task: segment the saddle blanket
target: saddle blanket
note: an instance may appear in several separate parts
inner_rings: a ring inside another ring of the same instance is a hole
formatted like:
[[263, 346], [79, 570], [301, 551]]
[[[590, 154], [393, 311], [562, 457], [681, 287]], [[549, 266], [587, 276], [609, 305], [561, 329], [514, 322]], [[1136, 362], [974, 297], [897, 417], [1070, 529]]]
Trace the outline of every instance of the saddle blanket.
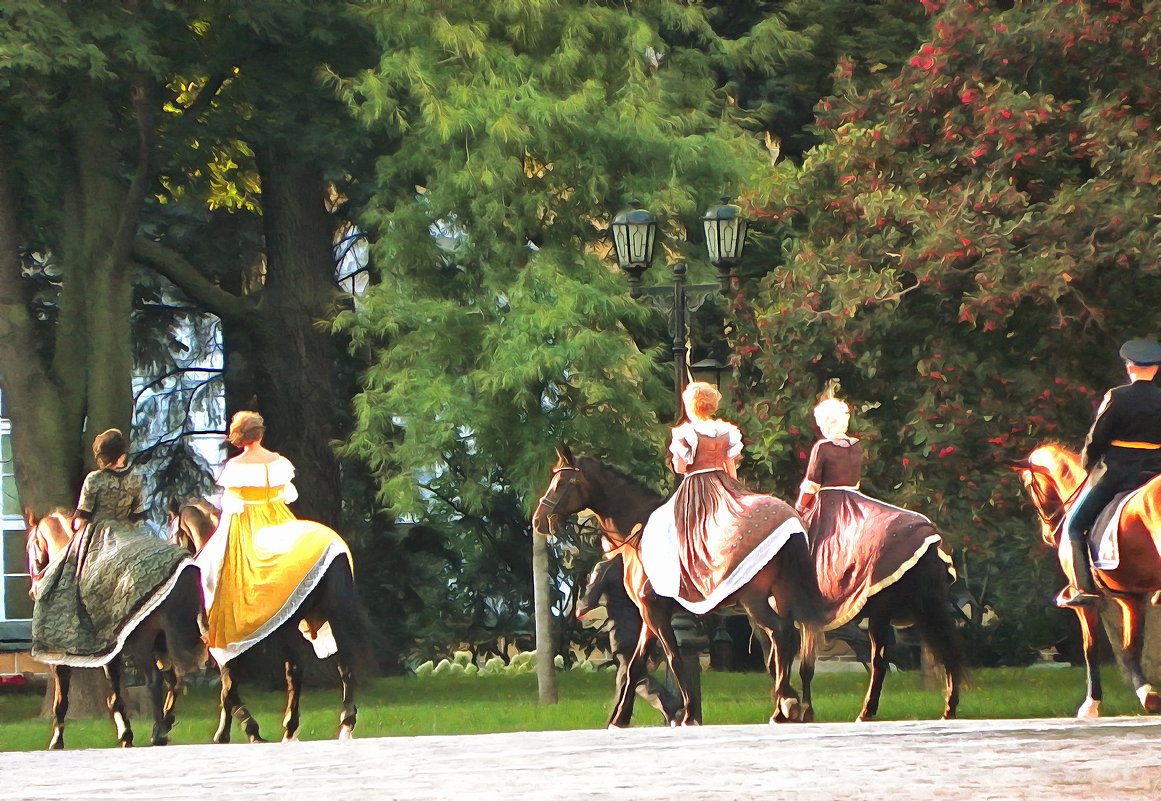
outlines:
[[1112, 570], [1117, 568], [1120, 562], [1118, 530], [1120, 518], [1125, 505], [1137, 490], [1117, 494], [1099, 515], [1091, 528], [1089, 537], [1090, 557], [1094, 568], [1102, 570]]

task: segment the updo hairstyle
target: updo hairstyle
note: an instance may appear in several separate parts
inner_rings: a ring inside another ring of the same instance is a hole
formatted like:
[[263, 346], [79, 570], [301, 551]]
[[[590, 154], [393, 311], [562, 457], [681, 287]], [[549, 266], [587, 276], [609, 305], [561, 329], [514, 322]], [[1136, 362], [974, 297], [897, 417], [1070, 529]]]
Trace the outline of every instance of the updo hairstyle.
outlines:
[[251, 411], [239, 411], [233, 416], [227, 438], [230, 443], [236, 447], [241, 448], [247, 445], [261, 442], [265, 432], [264, 420], [259, 413]]
[[103, 469], [115, 465], [118, 460], [128, 452], [128, 442], [120, 429], [112, 428], [97, 435], [93, 442], [92, 448], [97, 467]]
[[829, 435], [830, 433], [845, 434], [849, 425], [850, 413], [849, 406], [841, 400], [832, 397], [819, 402], [814, 409], [814, 417], [821, 431]]
[[721, 394], [715, 386], [706, 382], [695, 381], [688, 384], [682, 394], [683, 403], [688, 412], [699, 417], [708, 418], [717, 410], [721, 400]]

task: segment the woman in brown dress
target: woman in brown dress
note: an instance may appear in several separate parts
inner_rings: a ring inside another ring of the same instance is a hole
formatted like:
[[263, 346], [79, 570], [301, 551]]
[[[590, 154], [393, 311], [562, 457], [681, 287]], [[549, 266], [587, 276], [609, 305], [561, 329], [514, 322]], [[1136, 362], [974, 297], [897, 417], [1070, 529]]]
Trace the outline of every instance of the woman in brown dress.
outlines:
[[850, 412], [847, 404], [836, 398], [829, 398], [820, 402], [814, 409], [814, 416], [823, 437], [814, 443], [796, 505], [799, 511], [809, 518], [818, 514], [818, 501], [836, 500], [839, 496], [829, 493], [818, 494], [822, 488], [859, 490], [863, 457], [861, 446], [857, 439], [848, 435]]
[[941, 558], [950, 566], [950, 559], [939, 547], [941, 540], [931, 521], [924, 516], [865, 495], [859, 488], [863, 456], [859, 441], [848, 434], [850, 411], [845, 402], [831, 397], [817, 404], [814, 414], [822, 436], [813, 446], [796, 505], [806, 525], [821, 593], [831, 607], [826, 629], [838, 627], [855, 618], [870, 597], [894, 583], [933, 545]]
[[732, 423], [713, 417], [722, 396], [712, 384], [692, 381], [682, 395], [688, 420], [672, 429], [669, 456], [675, 472], [682, 476], [681, 484], [669, 501], [650, 516], [641, 541], [641, 560], [656, 593], [676, 598], [684, 607], [697, 614], [707, 613], [743, 586], [775, 556], [789, 537], [802, 533], [802, 526], [789, 504], [771, 496], [751, 492], [735, 476], [743, 445], [740, 431]]

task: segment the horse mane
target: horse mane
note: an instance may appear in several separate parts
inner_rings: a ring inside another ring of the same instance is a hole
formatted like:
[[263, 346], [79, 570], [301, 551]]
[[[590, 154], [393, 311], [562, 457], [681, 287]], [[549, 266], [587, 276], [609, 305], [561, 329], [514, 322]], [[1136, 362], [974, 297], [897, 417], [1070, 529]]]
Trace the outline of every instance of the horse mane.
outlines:
[[1028, 462], [1035, 467], [1040, 467], [1058, 483], [1065, 494], [1069, 493], [1085, 479], [1085, 472], [1081, 466], [1080, 456], [1057, 442], [1047, 442], [1034, 449], [1028, 456]]
[[631, 474], [622, 468], [591, 456], [581, 456], [576, 458], [577, 466], [590, 465], [601, 474], [609, 476], [617, 482], [625, 485], [640, 494], [648, 496], [651, 500], [655, 499], [663, 500], [664, 496], [637, 476]]

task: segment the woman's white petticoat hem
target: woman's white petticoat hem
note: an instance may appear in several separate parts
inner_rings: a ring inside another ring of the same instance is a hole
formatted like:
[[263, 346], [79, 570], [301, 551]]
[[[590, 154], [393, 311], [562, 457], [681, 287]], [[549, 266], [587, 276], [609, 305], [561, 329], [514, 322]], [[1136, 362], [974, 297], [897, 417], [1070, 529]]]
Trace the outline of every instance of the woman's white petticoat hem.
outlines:
[[652, 513], [643, 531], [639, 548], [642, 565], [657, 595], [675, 598], [686, 610], [699, 615], [708, 613], [745, 585], [767, 564], [773, 559], [789, 539], [796, 534], [806, 537], [801, 522], [795, 517], [788, 518], [740, 562], [736, 569], [719, 584], [708, 597], [696, 603], [679, 597], [680, 579], [679, 549], [674, 510], [674, 495], [667, 502]]

